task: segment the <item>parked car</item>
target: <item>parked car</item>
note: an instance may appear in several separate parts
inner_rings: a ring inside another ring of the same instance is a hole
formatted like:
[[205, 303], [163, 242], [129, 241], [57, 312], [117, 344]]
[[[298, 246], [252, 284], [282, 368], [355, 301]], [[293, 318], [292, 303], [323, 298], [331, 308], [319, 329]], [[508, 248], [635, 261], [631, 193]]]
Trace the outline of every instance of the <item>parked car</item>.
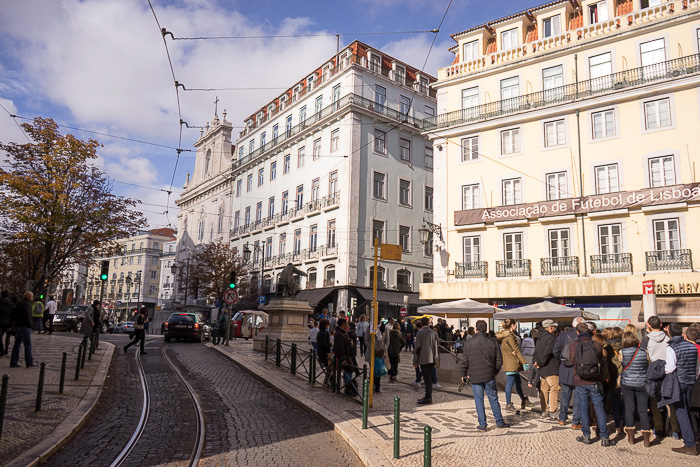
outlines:
[[[59, 331], [63, 330], [68, 331], [79, 332], [82, 326], [86, 311], [90, 307], [87, 305], [69, 305], [56, 312], [52, 322], [54, 330]], [[108, 313], [103, 311], [100, 318], [100, 332], [105, 333], [109, 330], [111, 325]]]
[[169, 318], [164, 327], [164, 341], [169, 343], [172, 338], [181, 339], [192, 339], [201, 342], [211, 338], [211, 328], [206, 322], [204, 316], [200, 313], [183, 312], [181, 313], [173, 313]]
[[114, 333], [119, 334], [129, 333], [133, 332], [133, 321], [127, 321], [125, 322], [121, 322], [116, 324], [114, 328]]

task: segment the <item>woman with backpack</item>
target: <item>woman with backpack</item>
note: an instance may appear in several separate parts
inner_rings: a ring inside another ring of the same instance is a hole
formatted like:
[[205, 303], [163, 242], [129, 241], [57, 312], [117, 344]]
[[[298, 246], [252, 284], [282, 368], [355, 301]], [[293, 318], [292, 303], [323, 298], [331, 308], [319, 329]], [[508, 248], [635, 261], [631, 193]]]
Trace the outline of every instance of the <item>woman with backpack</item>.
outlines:
[[625, 404], [625, 430], [630, 444], [634, 444], [636, 431], [634, 424], [634, 417], [635, 401], [645, 447], [651, 447], [651, 435], [650, 424], [647, 410], [648, 402], [648, 397], [645, 386], [648, 363], [646, 350], [640, 347], [636, 333], [624, 332], [622, 339], [621, 360], [622, 358], [621, 385], [622, 393]]
[[496, 334], [497, 339], [501, 346], [501, 350], [503, 362], [502, 370], [506, 373], [507, 381], [505, 388], [506, 404], [506, 410], [513, 413], [515, 409], [511, 400], [512, 390], [514, 386], [521, 400], [521, 408], [524, 409], [529, 406], [533, 405], [524, 394], [522, 389], [521, 380], [519, 372], [526, 369], [527, 363], [522, 354], [517, 340], [514, 333], [517, 327], [517, 322], [513, 319], [506, 319], [503, 324], [503, 329]]

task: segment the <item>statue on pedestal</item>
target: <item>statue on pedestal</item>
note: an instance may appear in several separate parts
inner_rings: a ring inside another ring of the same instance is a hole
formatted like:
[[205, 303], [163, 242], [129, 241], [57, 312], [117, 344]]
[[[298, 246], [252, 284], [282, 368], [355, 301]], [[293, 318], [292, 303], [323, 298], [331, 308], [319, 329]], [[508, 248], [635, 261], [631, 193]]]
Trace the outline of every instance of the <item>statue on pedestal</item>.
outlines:
[[299, 285], [295, 277], [295, 273], [303, 276], [307, 276], [306, 273], [298, 269], [290, 262], [285, 267], [281, 273], [280, 276], [277, 289], [278, 295], [284, 298], [289, 298], [294, 297], [299, 290]]

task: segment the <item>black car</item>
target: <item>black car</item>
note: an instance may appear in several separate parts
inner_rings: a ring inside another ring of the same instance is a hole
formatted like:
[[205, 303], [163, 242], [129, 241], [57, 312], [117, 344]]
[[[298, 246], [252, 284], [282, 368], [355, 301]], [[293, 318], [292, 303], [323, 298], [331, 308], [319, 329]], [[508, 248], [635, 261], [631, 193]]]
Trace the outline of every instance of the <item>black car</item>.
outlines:
[[[69, 305], [56, 312], [52, 322], [54, 331], [59, 331], [63, 330], [68, 331], [79, 332], [82, 326], [86, 311], [90, 307], [87, 305]], [[106, 313], [101, 314], [101, 326], [100, 333], [106, 333], [112, 326]]]
[[164, 341], [169, 343], [172, 338], [181, 339], [192, 339], [201, 342], [210, 339], [211, 335], [211, 327], [207, 324], [203, 315], [199, 313], [193, 313], [184, 312], [180, 313], [173, 313], [165, 324], [164, 329]]

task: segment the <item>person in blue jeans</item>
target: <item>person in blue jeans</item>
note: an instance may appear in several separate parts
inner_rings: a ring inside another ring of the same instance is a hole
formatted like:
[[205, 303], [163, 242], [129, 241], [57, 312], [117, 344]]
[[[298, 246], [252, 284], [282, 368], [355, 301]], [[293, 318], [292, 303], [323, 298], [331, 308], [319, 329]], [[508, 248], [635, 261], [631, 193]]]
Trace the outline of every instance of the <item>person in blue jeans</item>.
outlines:
[[477, 333], [466, 342], [464, 352], [461, 357], [460, 369], [463, 382], [471, 382], [478, 418], [478, 430], [487, 431], [487, 422], [484, 403], [484, 393], [488, 397], [491, 409], [498, 428], [506, 428], [510, 426], [503, 418], [498, 396], [495, 378], [503, 364], [503, 360], [500, 346], [495, 339], [490, 337], [487, 333], [487, 324], [483, 319], [476, 322]]
[[553, 351], [554, 357], [560, 360], [559, 374], [560, 392], [560, 403], [558, 421], [559, 425], [566, 425], [568, 411], [573, 398], [572, 429], [581, 429], [580, 417], [578, 411], [578, 404], [574, 395], [574, 368], [569, 355], [566, 351], [570, 349], [571, 343], [577, 339], [578, 335], [576, 328], [577, 325], [586, 321], [581, 317], [576, 317], [572, 323], [573, 328], [560, 333], [557, 337]]
[[10, 367], [19, 367], [20, 347], [24, 344], [25, 362], [27, 367], [33, 367], [37, 365], [33, 362], [31, 336], [32, 317], [31, 315], [33, 295], [32, 291], [26, 291], [23, 298], [12, 311], [11, 318], [15, 328], [15, 340], [11, 356]]

